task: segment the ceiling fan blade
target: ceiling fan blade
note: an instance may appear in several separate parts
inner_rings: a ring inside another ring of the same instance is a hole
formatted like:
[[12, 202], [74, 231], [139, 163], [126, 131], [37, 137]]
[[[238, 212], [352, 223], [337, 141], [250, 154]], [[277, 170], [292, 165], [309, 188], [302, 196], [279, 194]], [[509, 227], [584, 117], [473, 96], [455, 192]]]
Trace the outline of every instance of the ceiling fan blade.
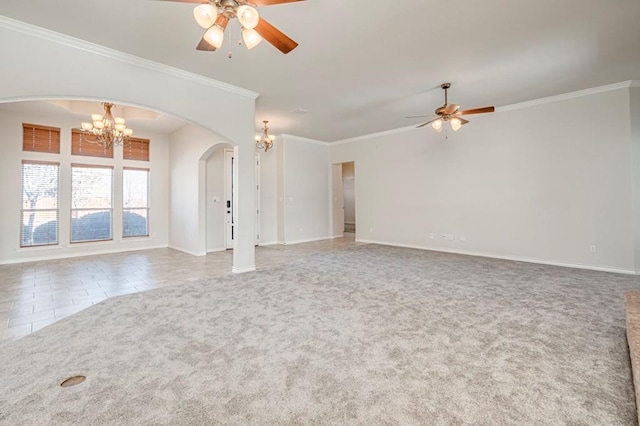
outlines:
[[451, 104], [447, 104], [446, 106], [445, 104], [444, 111], [443, 109], [444, 114], [454, 114], [460, 107], [459, 105]]
[[416, 127], [416, 128], [420, 128], [432, 123], [434, 121], [440, 118], [441, 117], [436, 117], [431, 120], [421, 124], [417, 126]]
[[262, 18], [261, 17], [255, 29], [255, 31], [266, 40], [283, 53], [286, 54], [297, 47], [299, 44], [287, 36]]
[[208, 43], [203, 37], [200, 41], [196, 48], [196, 50], [203, 51], [214, 51], [217, 49], [216, 48]]
[[469, 123], [469, 121], [463, 118], [458, 115], [454, 115], [453, 117], [458, 118], [460, 120], [461, 124], [461, 125], [465, 125], [465, 124]]
[[463, 115], [477, 114], [484, 113], [491, 113], [495, 111], [495, 107], [493, 106], [488, 106], [486, 107], [478, 108], [466, 110], [459, 112], [458, 113], [458, 114]]
[[409, 119], [416, 118], [420, 118], [429, 117], [432, 115], [419, 115], [417, 116], [411, 116], [403, 117]]
[[285, 3], [295, 2], [302, 1], [306, 1], [304, 0], [250, 0], [249, 2], [254, 4], [259, 7], [263, 6], [267, 6]]

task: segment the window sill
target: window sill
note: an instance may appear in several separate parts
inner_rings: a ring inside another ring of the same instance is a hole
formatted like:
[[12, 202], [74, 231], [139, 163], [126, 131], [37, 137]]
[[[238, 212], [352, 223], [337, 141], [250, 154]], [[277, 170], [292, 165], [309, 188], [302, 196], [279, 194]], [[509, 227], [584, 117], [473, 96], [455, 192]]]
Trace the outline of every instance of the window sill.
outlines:
[[149, 241], [153, 239], [151, 235], [147, 236], [123, 237], [122, 238], [120, 242], [125, 243], [130, 243], [144, 241]]
[[43, 245], [27, 247], [20, 247], [15, 250], [19, 253], [22, 252], [45, 251], [48, 250], [60, 249], [63, 247], [59, 244], [55, 245]]

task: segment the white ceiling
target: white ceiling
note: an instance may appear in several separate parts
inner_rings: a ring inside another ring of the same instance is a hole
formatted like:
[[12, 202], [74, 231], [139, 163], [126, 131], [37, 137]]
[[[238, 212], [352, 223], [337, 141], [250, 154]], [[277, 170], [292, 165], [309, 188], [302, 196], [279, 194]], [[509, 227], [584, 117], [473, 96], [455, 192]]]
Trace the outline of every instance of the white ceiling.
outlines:
[[[270, 120], [271, 133], [286, 133], [327, 141], [332, 141], [406, 126], [421, 121], [404, 119], [407, 115], [430, 114], [443, 100], [439, 83], [451, 81], [450, 100], [467, 108], [489, 105], [500, 106], [627, 80], [640, 80], [640, 0], [542, 0], [532, 1], [496, 0], [462, 0], [454, 2], [427, 0], [384, 1], [380, 0], [313, 0], [259, 8], [260, 15], [301, 44], [296, 50], [285, 56], [265, 42], [250, 51], [231, 42], [232, 59], [227, 58], [228, 44], [219, 52], [199, 52], [194, 49], [203, 33], [191, 18], [193, 5], [152, 0], [66, 1], [36, 0], [22, 1], [0, 0], [0, 14], [82, 39], [249, 89], [261, 93], [257, 101], [256, 130], [264, 119]], [[235, 20], [230, 27], [236, 41], [239, 31]], [[310, 110], [307, 114], [294, 113], [298, 107]]]

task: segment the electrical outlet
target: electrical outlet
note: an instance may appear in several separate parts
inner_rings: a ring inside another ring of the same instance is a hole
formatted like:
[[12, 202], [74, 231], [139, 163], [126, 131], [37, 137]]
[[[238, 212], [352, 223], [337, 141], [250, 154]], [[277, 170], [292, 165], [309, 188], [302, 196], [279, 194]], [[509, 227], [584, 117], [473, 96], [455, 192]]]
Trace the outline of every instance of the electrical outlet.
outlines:
[[597, 253], [597, 249], [596, 245], [590, 245], [589, 248], [589, 252], [592, 253]]
[[430, 233], [429, 236], [430, 239], [434, 239], [434, 233]]
[[446, 234], [442, 234], [442, 239], [446, 240], [448, 239], [448, 235]]

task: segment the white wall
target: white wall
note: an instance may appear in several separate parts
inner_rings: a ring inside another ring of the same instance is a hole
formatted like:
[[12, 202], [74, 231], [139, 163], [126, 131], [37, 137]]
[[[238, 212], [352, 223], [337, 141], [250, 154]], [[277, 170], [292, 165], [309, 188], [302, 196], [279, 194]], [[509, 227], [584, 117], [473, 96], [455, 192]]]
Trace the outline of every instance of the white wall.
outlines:
[[[136, 131], [136, 136], [150, 139], [150, 161], [122, 160], [122, 147], [115, 147], [113, 159], [71, 155], [71, 129], [80, 127], [76, 116], [61, 109], [59, 113], [46, 114], [0, 110], [0, 178], [3, 183], [0, 197], [0, 263], [10, 263], [34, 260], [66, 257], [167, 246], [168, 238], [168, 135]], [[110, 165], [114, 167], [113, 218], [113, 241], [108, 241], [70, 244], [71, 202], [71, 163]], [[22, 191], [20, 183], [22, 159], [60, 162], [59, 195], [59, 244], [54, 246], [20, 248], [20, 215]], [[150, 200], [149, 237], [131, 238], [122, 238], [122, 166], [150, 168]], [[22, 123], [31, 123], [61, 128], [61, 139], [60, 154], [53, 154], [22, 151]]]
[[[242, 272], [255, 269], [254, 233], [254, 126], [256, 93], [90, 43], [0, 16], [0, 57], [9, 59], [3, 61], [0, 83], [0, 102], [10, 102], [23, 99], [67, 99], [112, 101], [120, 105], [132, 105], [166, 113], [203, 127], [222, 136], [236, 147], [239, 177], [237, 181], [239, 198], [238, 228], [233, 271]], [[198, 208], [197, 212], [184, 212], [196, 218], [202, 240], [195, 246], [198, 250], [206, 245], [204, 228], [205, 220], [201, 203], [188, 203], [184, 208]], [[188, 193], [195, 189], [171, 183], [172, 187]], [[204, 185], [196, 191], [204, 198]], [[197, 163], [179, 167], [199, 168]], [[36, 56], [24, 52], [39, 52]], [[196, 237], [191, 233], [187, 239]]]
[[278, 223], [277, 173], [278, 157], [277, 146], [280, 142], [276, 140], [274, 147], [268, 151], [257, 150], [260, 158], [260, 245], [268, 245], [278, 243], [278, 235], [277, 231]]
[[283, 135], [282, 140], [276, 141], [279, 146], [279, 170], [281, 181], [279, 187], [279, 222], [283, 225], [281, 242], [286, 244], [330, 238], [332, 234], [330, 228], [330, 192], [331, 184], [329, 154], [329, 145], [321, 142], [289, 135]]
[[632, 166], [633, 213], [633, 227], [635, 254], [635, 270], [640, 272], [640, 87], [631, 87], [629, 92], [630, 94], [630, 120], [631, 124], [630, 135], [630, 159]]
[[170, 135], [169, 163], [171, 179], [169, 247], [195, 255], [205, 255], [207, 250], [206, 222], [207, 206], [206, 183], [207, 159], [215, 152], [220, 151], [229, 146], [221, 136], [200, 127], [192, 125], [185, 125]]
[[[628, 88], [469, 118], [472, 122], [458, 132], [435, 133], [428, 127], [366, 137], [331, 145], [331, 163], [356, 161], [358, 181], [356, 192], [358, 240], [563, 264], [628, 271], [635, 270], [631, 187], [632, 175], [629, 153], [630, 118]], [[442, 239], [443, 234], [453, 234], [453, 240]], [[590, 253], [589, 245], [597, 246], [597, 253]]]

